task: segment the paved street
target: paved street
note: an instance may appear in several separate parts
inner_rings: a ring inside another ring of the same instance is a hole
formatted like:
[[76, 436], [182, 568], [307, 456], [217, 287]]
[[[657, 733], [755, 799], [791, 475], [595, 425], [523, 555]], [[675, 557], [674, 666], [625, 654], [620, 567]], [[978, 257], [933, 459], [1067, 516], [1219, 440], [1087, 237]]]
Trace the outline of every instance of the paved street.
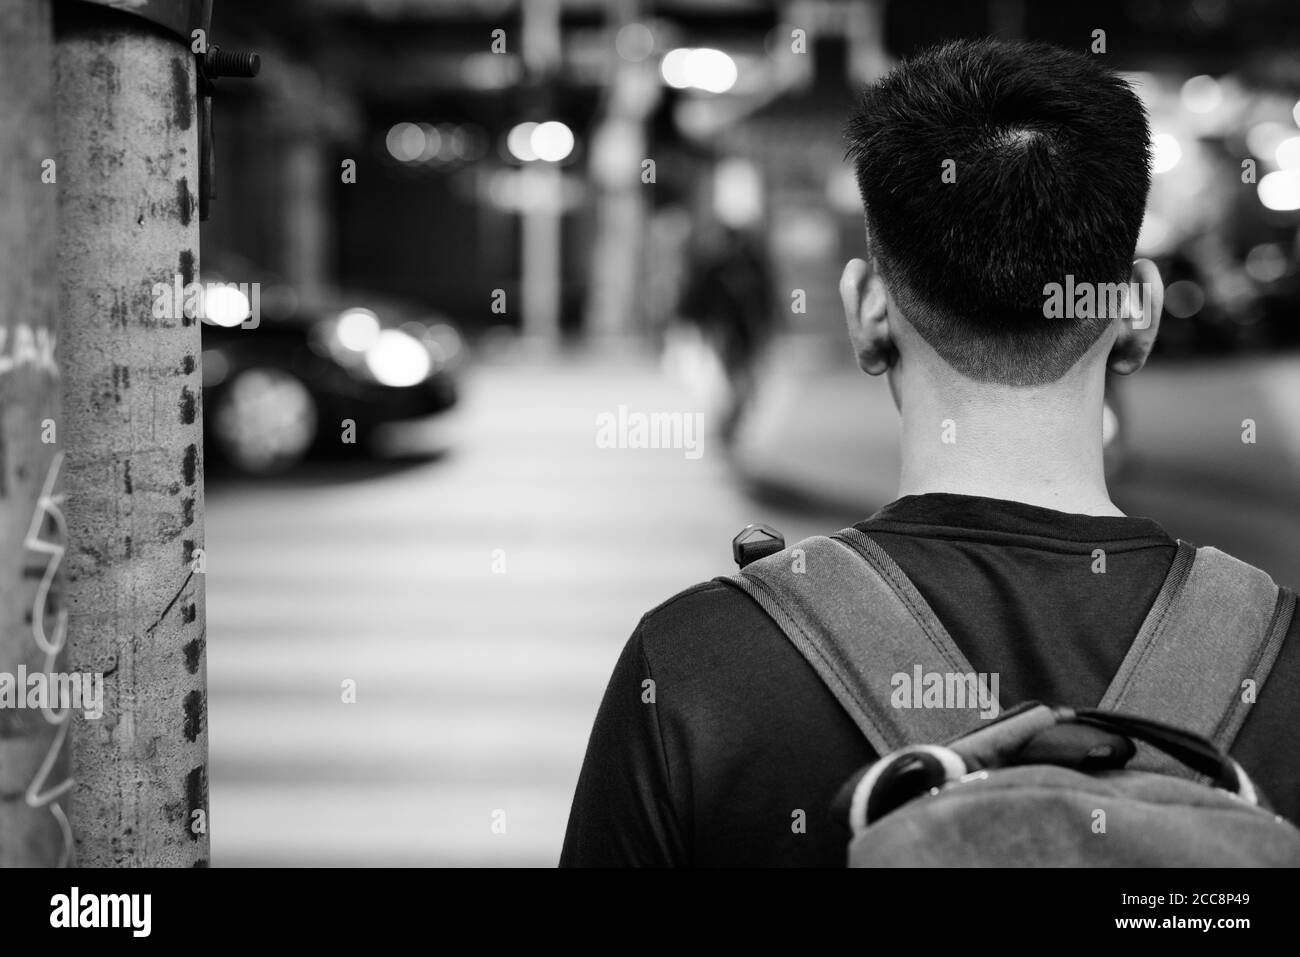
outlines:
[[[729, 540], [754, 515], [715, 453], [689, 459], [681, 449], [597, 449], [595, 417], [625, 404], [632, 411], [685, 411], [690, 405], [646, 363], [621, 359], [605, 365], [561, 361], [545, 368], [493, 365], [476, 374], [444, 458], [382, 469], [324, 465], [292, 478], [267, 483], [214, 485], [209, 494], [209, 658], [213, 854], [216, 865], [275, 863], [554, 864], [590, 723], [613, 662], [641, 613], [688, 584], [730, 571]], [[344, 679], [356, 681], [356, 704], [342, 703]], [[492, 832], [497, 810], [505, 810], [505, 834]]]
[[[787, 369], [748, 430], [747, 464], [772, 474], [793, 456], [808, 462], [794, 478], [834, 503], [797, 514], [751, 498], [707, 442], [698, 460], [677, 449], [597, 448], [596, 419], [603, 412], [688, 411], [692, 400], [647, 361], [623, 359], [501, 362], [476, 369], [457, 417], [418, 438], [449, 448], [444, 456], [375, 464], [321, 464], [277, 481], [213, 483], [208, 502], [208, 588], [212, 828], [214, 864], [554, 864], [590, 722], [614, 658], [642, 612], [686, 585], [730, 570], [729, 539], [746, 521], [769, 520], [793, 538], [852, 522], [888, 497], [895, 458], [888, 444], [893, 419], [884, 390], [839, 370]], [[1260, 562], [1293, 584], [1300, 583], [1300, 415], [1300, 368], [1292, 362], [1256, 367], [1152, 370], [1127, 394], [1135, 455], [1116, 495], [1131, 512], [1156, 517], [1177, 533]], [[1259, 420], [1260, 444], [1242, 448], [1238, 423], [1247, 416]], [[355, 704], [343, 701], [347, 681], [355, 682]]]

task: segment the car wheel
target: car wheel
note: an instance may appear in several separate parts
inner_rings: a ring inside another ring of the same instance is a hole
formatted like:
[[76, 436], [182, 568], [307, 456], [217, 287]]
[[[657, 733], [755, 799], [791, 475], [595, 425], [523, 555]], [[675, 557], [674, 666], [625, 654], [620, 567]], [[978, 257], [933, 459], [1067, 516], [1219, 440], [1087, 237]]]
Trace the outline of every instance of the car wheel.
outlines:
[[279, 368], [265, 367], [244, 370], [231, 377], [216, 398], [210, 425], [219, 453], [236, 469], [250, 475], [263, 475], [285, 470], [300, 461], [315, 442], [318, 424], [317, 404], [309, 389], [295, 376]]

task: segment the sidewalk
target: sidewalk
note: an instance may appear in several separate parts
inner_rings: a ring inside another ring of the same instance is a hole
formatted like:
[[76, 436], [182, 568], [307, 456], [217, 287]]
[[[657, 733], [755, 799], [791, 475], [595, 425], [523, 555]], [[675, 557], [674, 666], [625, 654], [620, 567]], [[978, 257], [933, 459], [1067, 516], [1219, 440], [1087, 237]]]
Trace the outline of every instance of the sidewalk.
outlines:
[[[487, 366], [472, 375], [447, 458], [384, 470], [367, 467], [351, 480], [327, 481], [328, 475], [213, 489], [207, 522], [213, 864], [499, 864], [552, 866], [556, 861], [587, 735], [614, 660], [643, 612], [695, 582], [732, 571], [729, 540], [745, 524], [758, 518], [715, 449], [691, 460], [679, 449], [604, 449], [596, 447], [596, 418], [605, 411], [684, 411], [690, 406], [648, 359], [627, 358]], [[356, 681], [356, 704], [341, 701], [343, 680]], [[505, 811], [505, 834], [492, 832], [495, 811]]]
[[[212, 832], [214, 865], [329, 864], [554, 865], [558, 855], [569, 804], [592, 719], [614, 661], [641, 614], [687, 585], [732, 571], [729, 540], [748, 521], [768, 521], [792, 540], [854, 522], [894, 496], [897, 464], [895, 413], [883, 382], [860, 375], [840, 353], [803, 345], [784, 349], [737, 454], [752, 484], [793, 488], [820, 508], [801, 514], [753, 501], [715, 447], [692, 459], [681, 449], [598, 448], [596, 434], [601, 413], [690, 411], [694, 400], [662, 376], [654, 360], [629, 356], [501, 363], [475, 370], [444, 459], [379, 466], [325, 466], [291, 479], [212, 488], [207, 519]], [[1172, 533], [1260, 564], [1285, 583], [1300, 584], [1300, 422], [1300, 365], [1291, 359], [1197, 367], [1156, 365], [1133, 379], [1127, 396], [1133, 466], [1114, 489], [1123, 508], [1159, 519]], [[1243, 447], [1239, 422], [1255, 417], [1260, 441]], [[356, 704], [342, 703], [341, 685], [356, 682]], [[504, 811], [505, 834], [492, 830], [496, 811]]]

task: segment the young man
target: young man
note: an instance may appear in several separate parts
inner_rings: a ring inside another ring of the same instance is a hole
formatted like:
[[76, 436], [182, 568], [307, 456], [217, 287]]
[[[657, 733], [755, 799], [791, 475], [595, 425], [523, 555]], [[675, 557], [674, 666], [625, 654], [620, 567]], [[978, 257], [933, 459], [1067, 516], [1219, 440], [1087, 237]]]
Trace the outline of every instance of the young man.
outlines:
[[[851, 340], [862, 370], [887, 377], [902, 417], [901, 497], [856, 527], [882, 548], [914, 584], [977, 672], [999, 675], [1003, 708], [1028, 700], [1078, 707], [1097, 706], [1169, 574], [1177, 543], [1151, 519], [1127, 517], [1110, 499], [1103, 476], [1101, 437], [1105, 375], [1139, 371], [1154, 343], [1163, 296], [1154, 264], [1132, 259], [1149, 185], [1148, 124], [1138, 97], [1093, 58], [1038, 44], [959, 42], [917, 56], [866, 91], [849, 125], [850, 146], [866, 210], [868, 257], [849, 261], [840, 284]], [[844, 866], [847, 831], [829, 812], [838, 788], [877, 754], [810, 665], [759, 605], [739, 588], [717, 580], [688, 589], [644, 616], [615, 668], [592, 733], [566, 836], [561, 865], [715, 865]], [[1299, 615], [1232, 749], [1281, 814], [1300, 818]], [[1061, 310], [1046, 291], [1067, 284], [1133, 284], [1118, 308]], [[1106, 574], [1094, 573], [1097, 549], [1106, 555]]]

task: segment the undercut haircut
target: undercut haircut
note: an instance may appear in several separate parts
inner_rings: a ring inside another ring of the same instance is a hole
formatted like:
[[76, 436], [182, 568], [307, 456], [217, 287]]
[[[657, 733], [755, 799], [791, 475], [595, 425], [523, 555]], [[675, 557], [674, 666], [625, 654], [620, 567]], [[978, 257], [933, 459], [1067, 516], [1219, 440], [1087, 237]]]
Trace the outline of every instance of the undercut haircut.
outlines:
[[1149, 128], [1144, 106], [1128, 84], [1093, 57], [1043, 44], [985, 40], [948, 42], [908, 59], [863, 92], [845, 130], [865, 210], [869, 249], [904, 316], [947, 363], [969, 379], [1020, 386], [1039, 385], [1059, 380], [1098, 339], [1113, 318], [1047, 318], [1044, 303], [1048, 283], [1127, 283], [1150, 184]]

